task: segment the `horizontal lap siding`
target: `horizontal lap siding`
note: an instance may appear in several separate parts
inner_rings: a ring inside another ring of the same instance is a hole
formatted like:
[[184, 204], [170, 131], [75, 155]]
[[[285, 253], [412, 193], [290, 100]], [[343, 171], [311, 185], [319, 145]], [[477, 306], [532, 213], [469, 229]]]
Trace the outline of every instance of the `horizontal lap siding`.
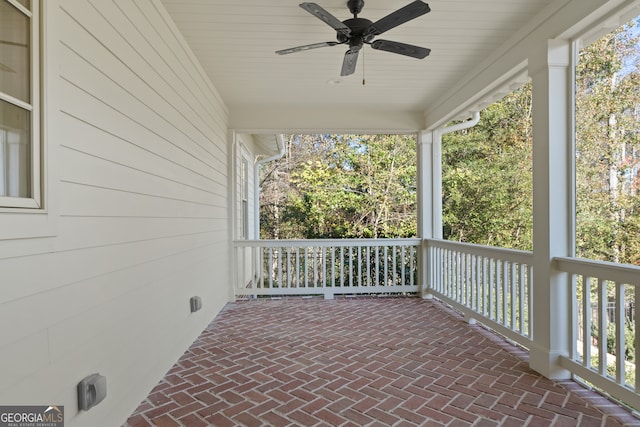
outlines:
[[[0, 299], [0, 360], [4, 376], [0, 386], [0, 401], [6, 404], [64, 404], [68, 425], [120, 425], [178, 357], [228, 300], [230, 280], [226, 108], [175, 32], [160, 4], [151, 0], [62, 0], [54, 18], [61, 34], [55, 51], [59, 54], [60, 76], [56, 84], [61, 97], [55, 117], [63, 135], [52, 156], [60, 173], [56, 193], [58, 212], [56, 236], [32, 241], [0, 241], [0, 270], [3, 278]], [[95, 371], [107, 376], [108, 392], [106, 402], [85, 413], [76, 413], [76, 382]], [[189, 313], [189, 296], [201, 295], [204, 309], [196, 314]]]

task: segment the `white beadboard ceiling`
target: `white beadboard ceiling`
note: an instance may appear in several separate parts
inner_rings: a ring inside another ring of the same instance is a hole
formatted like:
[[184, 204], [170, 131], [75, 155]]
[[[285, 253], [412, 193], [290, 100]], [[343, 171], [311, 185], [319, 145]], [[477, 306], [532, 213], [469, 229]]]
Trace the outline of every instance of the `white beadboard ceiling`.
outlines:
[[[232, 115], [235, 110], [258, 111], [293, 111], [320, 114], [324, 111], [337, 110], [361, 114], [376, 110], [423, 114], [432, 102], [445, 96], [448, 91], [546, 7], [553, 0], [426, 0], [432, 11], [377, 37], [431, 48], [432, 52], [426, 59], [420, 60], [364, 47], [359, 59], [356, 74], [346, 77], [339, 76], [346, 45], [320, 48], [282, 56], [275, 54], [276, 50], [312, 43], [335, 40], [335, 30], [298, 6], [300, 0], [161, 0], [224, 100]], [[375, 21], [408, 4], [412, 0], [365, 0], [365, 6], [359, 17]], [[316, 0], [318, 4], [341, 20], [351, 18], [345, 0]], [[366, 85], [362, 84], [364, 74]]]

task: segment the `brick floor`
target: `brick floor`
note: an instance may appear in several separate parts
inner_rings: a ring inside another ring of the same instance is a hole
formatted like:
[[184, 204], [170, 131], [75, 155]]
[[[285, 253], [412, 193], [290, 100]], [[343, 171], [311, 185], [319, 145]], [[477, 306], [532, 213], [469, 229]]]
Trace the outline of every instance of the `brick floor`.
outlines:
[[248, 300], [228, 304], [153, 390], [126, 422], [127, 427], [158, 426], [500, 426], [640, 426], [640, 421], [623, 409], [572, 381], [553, 382], [540, 376], [528, 368], [525, 353], [478, 326], [467, 325], [461, 317], [436, 301], [413, 298], [382, 298], [361, 297], [330, 300], [297, 298]]

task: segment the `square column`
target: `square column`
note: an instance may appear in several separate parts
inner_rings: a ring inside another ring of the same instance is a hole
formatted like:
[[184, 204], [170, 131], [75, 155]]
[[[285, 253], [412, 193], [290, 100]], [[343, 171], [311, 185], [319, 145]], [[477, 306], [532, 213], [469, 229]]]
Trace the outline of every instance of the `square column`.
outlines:
[[571, 331], [570, 306], [570, 281], [568, 275], [555, 269], [552, 260], [557, 256], [571, 256], [573, 241], [572, 231], [574, 222], [572, 200], [574, 174], [572, 165], [574, 154], [571, 132], [572, 109], [571, 80], [571, 44], [564, 40], [551, 40], [545, 45], [541, 46], [531, 53], [529, 60], [529, 69], [533, 85], [533, 249], [534, 259], [532, 327], [534, 342], [530, 352], [530, 367], [545, 376], [554, 379], [570, 378], [570, 373], [559, 365], [559, 356], [569, 356]]
[[442, 237], [441, 214], [441, 169], [440, 140], [436, 131], [422, 131], [418, 136], [417, 150], [417, 235], [423, 240], [419, 252], [419, 280], [421, 297], [429, 299], [433, 297], [429, 292], [431, 276], [428, 245], [425, 239]]
[[[418, 190], [417, 211], [417, 230], [419, 238], [441, 238], [442, 233], [441, 228], [441, 159], [440, 150], [441, 139], [438, 138], [437, 131], [423, 131], [418, 135], [417, 160], [417, 186]], [[440, 225], [440, 231], [438, 232], [438, 222]]]

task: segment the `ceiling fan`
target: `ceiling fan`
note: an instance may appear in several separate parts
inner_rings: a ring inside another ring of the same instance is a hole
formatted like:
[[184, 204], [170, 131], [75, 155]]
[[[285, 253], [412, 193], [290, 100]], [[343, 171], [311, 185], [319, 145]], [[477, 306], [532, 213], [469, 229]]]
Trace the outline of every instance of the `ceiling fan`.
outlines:
[[300, 46], [276, 51], [280, 55], [293, 53], [311, 49], [348, 43], [349, 48], [345, 54], [341, 71], [341, 76], [354, 74], [359, 53], [364, 44], [369, 44], [373, 49], [380, 50], [416, 58], [422, 59], [430, 54], [430, 49], [412, 45], [386, 40], [372, 40], [377, 36], [404, 23], [430, 12], [429, 5], [420, 0], [416, 0], [375, 22], [357, 16], [364, 6], [364, 0], [348, 0], [347, 6], [354, 17], [343, 22], [315, 3], [306, 2], [299, 5], [303, 9], [312, 14], [336, 30], [337, 36], [337, 41], [324, 42]]

